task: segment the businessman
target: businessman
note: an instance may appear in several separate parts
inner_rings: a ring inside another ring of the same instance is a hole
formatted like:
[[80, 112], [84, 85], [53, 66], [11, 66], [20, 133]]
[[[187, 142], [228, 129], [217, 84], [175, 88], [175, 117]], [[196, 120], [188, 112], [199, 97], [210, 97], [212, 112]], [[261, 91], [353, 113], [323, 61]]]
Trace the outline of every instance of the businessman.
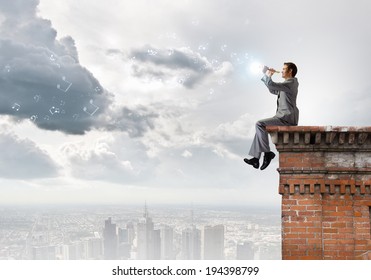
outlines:
[[277, 110], [274, 117], [260, 120], [256, 123], [256, 133], [252, 144], [249, 153], [253, 158], [249, 159], [245, 158], [244, 161], [258, 170], [260, 164], [259, 159], [264, 151], [264, 157], [262, 165], [260, 169], [263, 170], [268, 167], [271, 161], [276, 155], [270, 151], [268, 136], [268, 134], [265, 127], [270, 125], [277, 126], [293, 126], [298, 125], [299, 111], [296, 105], [296, 101], [298, 92], [298, 82], [296, 76], [297, 72], [297, 68], [295, 64], [291, 62], [285, 62], [282, 69], [282, 78], [285, 80], [281, 83], [272, 82], [272, 75], [278, 71], [264, 66], [263, 71], [264, 75], [262, 80], [272, 94], [277, 95]]

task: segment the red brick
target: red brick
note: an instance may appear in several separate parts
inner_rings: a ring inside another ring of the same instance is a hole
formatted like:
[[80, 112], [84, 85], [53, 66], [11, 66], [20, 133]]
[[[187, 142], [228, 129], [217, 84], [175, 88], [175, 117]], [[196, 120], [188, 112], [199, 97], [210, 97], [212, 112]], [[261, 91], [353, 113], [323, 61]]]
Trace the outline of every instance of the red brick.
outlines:
[[325, 233], [338, 233], [338, 229], [330, 228], [324, 228], [323, 231]]
[[322, 231], [322, 229], [320, 228], [307, 228], [307, 232], [309, 233], [313, 232], [314, 233], [321, 233]]
[[291, 228], [291, 232], [294, 233], [306, 232], [308, 230], [304, 227], [297, 227], [295, 228]]

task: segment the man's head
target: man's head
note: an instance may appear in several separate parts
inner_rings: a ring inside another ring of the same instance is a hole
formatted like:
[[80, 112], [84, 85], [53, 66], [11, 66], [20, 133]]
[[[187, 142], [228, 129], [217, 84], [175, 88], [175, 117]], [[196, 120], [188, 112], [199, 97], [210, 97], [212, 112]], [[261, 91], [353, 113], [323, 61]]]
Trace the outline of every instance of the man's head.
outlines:
[[291, 78], [296, 76], [297, 72], [297, 68], [295, 64], [291, 62], [285, 62], [282, 71], [282, 78], [286, 79]]

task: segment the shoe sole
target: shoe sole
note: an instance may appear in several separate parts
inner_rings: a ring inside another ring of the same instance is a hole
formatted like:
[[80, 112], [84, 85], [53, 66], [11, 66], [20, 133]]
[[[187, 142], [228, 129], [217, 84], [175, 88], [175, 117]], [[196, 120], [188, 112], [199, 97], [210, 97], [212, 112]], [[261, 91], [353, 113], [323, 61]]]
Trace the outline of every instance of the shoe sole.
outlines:
[[249, 165], [250, 165], [256, 169], [260, 168], [259, 167], [259, 166], [260, 165], [256, 166], [247, 162], [245, 158], [244, 161], [244, 162]]

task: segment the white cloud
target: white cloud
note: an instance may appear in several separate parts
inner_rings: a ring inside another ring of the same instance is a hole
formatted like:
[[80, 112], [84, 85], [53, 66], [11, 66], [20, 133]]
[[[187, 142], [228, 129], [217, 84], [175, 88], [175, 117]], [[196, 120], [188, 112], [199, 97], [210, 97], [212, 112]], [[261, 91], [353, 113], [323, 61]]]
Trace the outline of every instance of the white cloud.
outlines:
[[120, 153], [120, 149], [115, 148], [116, 140], [111, 136], [98, 139], [92, 143], [87, 144], [83, 142], [69, 143], [64, 144], [60, 149], [61, 152], [66, 162], [67, 162], [66, 167], [72, 176], [79, 179], [88, 180], [95, 180], [127, 184], [140, 178], [142, 166], [141, 168], [138, 164], [138, 168], [134, 167], [132, 161], [129, 159], [124, 159], [125, 155], [124, 153]]
[[21, 139], [9, 131], [4, 130], [0, 132], [0, 147], [2, 147], [2, 151], [0, 154], [0, 176], [5, 178], [18, 179], [29, 179], [53, 177], [57, 177], [60, 168], [46, 152], [38, 147], [35, 143], [27, 139]]

